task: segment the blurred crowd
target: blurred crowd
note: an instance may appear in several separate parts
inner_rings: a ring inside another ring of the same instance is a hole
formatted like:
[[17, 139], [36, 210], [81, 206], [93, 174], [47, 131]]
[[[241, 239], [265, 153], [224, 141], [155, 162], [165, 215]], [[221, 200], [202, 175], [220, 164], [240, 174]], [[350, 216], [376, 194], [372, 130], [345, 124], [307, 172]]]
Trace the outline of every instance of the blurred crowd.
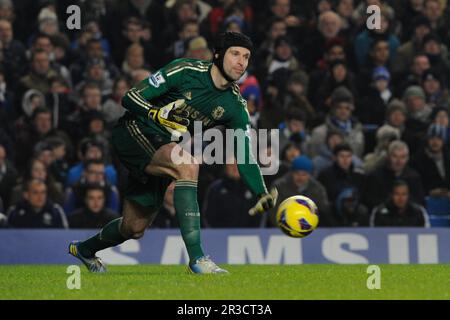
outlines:
[[[121, 214], [122, 196], [128, 173], [111, 150], [110, 130], [125, 111], [121, 105], [121, 98], [128, 89], [174, 59], [184, 57], [208, 60], [212, 58], [213, 39], [218, 32], [229, 31], [241, 32], [251, 37], [255, 46], [249, 69], [239, 81], [242, 96], [246, 99], [253, 127], [259, 129], [280, 129], [280, 140], [272, 142], [267, 151], [280, 150], [278, 174], [265, 177], [267, 187], [276, 186], [280, 194], [279, 202], [292, 195], [301, 194], [309, 197], [318, 204], [321, 226], [430, 226], [429, 200], [450, 201], [449, 115], [450, 111], [449, 79], [450, 7], [445, 0], [153, 0], [0, 0], [0, 225], [15, 228], [99, 228]], [[201, 166], [199, 181], [199, 199], [203, 226], [213, 228], [274, 227], [276, 208], [264, 215], [248, 216], [248, 210], [257, 201], [241, 180], [236, 164]], [[169, 228], [176, 226], [172, 184], [167, 191], [163, 206], [152, 227]], [[70, 30], [65, 23], [70, 14], [65, 11], [72, 3], [81, 7], [81, 30]], [[379, 28], [368, 29], [366, 7], [377, 4], [381, 11]]]

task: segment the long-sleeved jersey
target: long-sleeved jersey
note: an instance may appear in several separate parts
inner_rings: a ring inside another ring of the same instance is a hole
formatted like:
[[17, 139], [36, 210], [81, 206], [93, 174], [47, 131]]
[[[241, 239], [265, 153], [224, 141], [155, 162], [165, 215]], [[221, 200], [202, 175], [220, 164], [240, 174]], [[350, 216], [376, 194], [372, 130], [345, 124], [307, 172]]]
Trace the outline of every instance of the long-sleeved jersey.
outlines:
[[[214, 84], [211, 75], [212, 62], [190, 59], [177, 59], [167, 65], [129, 90], [122, 100], [122, 105], [142, 123], [146, 124], [157, 130], [161, 134], [170, 137], [171, 133], [168, 129], [148, 118], [150, 107], [162, 107], [179, 99], [185, 99], [185, 104], [180, 108], [188, 111], [190, 123], [187, 130], [192, 134], [194, 133], [194, 121], [201, 121], [203, 130], [222, 125], [230, 129], [240, 129], [247, 133], [250, 126], [250, 120], [245, 101], [240, 94], [238, 84], [233, 84], [225, 90], [218, 89]], [[243, 180], [256, 196], [267, 192], [259, 166], [253, 158], [251, 150], [251, 143], [249, 134], [242, 135], [245, 140], [243, 144], [234, 141], [235, 155], [241, 150], [237, 150], [240, 146], [244, 146], [245, 161], [241, 164], [238, 160], [238, 169]]]

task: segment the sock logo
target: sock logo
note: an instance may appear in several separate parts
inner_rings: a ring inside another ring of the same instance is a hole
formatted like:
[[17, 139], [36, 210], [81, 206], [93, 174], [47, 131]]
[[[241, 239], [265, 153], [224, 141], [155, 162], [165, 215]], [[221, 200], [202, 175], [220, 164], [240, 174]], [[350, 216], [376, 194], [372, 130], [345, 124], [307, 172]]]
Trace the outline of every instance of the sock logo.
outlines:
[[200, 213], [198, 212], [187, 212], [186, 211], [185, 216], [197, 217], [200, 216]]

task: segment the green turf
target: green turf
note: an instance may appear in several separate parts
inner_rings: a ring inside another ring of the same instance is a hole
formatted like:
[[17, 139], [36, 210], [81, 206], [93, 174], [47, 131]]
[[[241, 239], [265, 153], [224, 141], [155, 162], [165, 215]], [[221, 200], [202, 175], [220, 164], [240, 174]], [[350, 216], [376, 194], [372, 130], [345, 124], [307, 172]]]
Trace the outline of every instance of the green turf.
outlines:
[[80, 290], [69, 290], [66, 286], [67, 277], [66, 270], [67, 266], [20, 265], [16, 266], [0, 266], [0, 299], [215, 299], [369, 299], [450, 299], [450, 265], [381, 265], [381, 290], [367, 290], [366, 282], [368, 277], [366, 265], [260, 265], [224, 266], [230, 271], [231, 275], [190, 275], [185, 273], [185, 266], [144, 265], [134, 266], [109, 266], [108, 274], [90, 274], [82, 267]]

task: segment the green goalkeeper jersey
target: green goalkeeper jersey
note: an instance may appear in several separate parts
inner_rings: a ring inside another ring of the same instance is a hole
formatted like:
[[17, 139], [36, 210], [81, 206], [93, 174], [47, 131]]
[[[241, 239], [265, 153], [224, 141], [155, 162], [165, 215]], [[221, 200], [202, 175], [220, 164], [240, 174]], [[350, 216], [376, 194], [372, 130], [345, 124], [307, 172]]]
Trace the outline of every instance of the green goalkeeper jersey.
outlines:
[[[122, 100], [123, 106], [141, 122], [155, 129], [161, 134], [170, 137], [171, 133], [168, 129], [148, 118], [148, 103], [157, 107], [161, 107], [179, 99], [185, 99], [185, 104], [180, 108], [188, 111], [190, 123], [188, 127], [189, 133], [194, 134], [194, 121], [201, 121], [204, 130], [220, 125], [233, 129], [240, 129], [247, 132], [250, 127], [250, 121], [245, 99], [241, 97], [238, 85], [234, 83], [228, 88], [224, 90], [219, 89], [214, 85], [211, 75], [212, 62], [190, 59], [177, 59], [167, 65], [129, 90]], [[249, 135], [245, 134], [243, 138], [246, 141], [242, 144], [234, 140], [235, 156], [238, 152], [237, 148], [243, 145], [245, 150], [238, 150], [244, 154], [246, 161], [242, 163], [238, 162], [238, 169], [243, 180], [256, 196], [267, 192], [259, 167], [253, 158], [251, 150], [251, 143]]]

